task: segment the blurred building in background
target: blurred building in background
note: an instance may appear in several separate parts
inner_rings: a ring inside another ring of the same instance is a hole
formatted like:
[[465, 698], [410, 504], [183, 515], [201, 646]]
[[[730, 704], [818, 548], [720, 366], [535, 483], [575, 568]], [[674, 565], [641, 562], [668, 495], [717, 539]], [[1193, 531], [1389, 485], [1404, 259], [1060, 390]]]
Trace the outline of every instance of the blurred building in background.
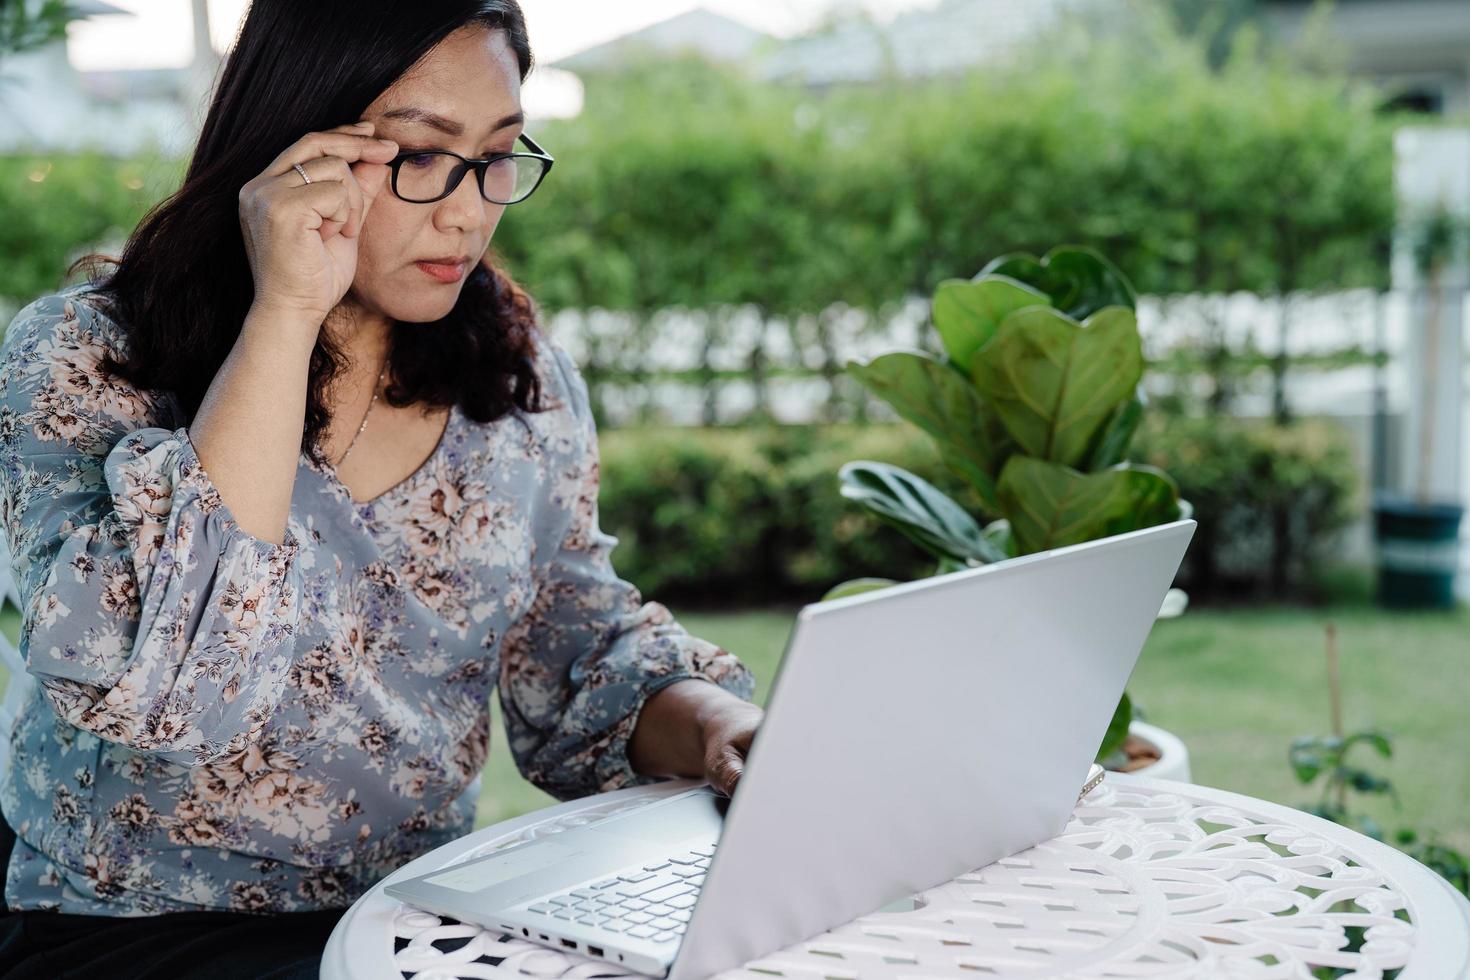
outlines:
[[[192, 63], [180, 68], [155, 68], [90, 72], [78, 71], [68, 59], [66, 43], [59, 41], [36, 50], [7, 57], [0, 66], [0, 153], [96, 150], [118, 155], [131, 155], [152, 149], [168, 156], [185, 155], [191, 147], [221, 61], [209, 42], [209, 21], [206, 0], [192, 0], [195, 42]], [[73, 0], [72, 6], [84, 17], [129, 17], [134, 15], [102, 0]]]
[[747, 63], [763, 51], [780, 43], [778, 39], [718, 13], [699, 7], [594, 46], [553, 63], [553, 67], [572, 72], [611, 69], [633, 58], [694, 52], [714, 62]]
[[944, 0], [935, 7], [910, 11], [880, 25], [859, 9], [844, 15], [840, 11], [827, 25], [804, 36], [794, 38], [767, 55], [756, 68], [756, 74], [768, 80], [800, 83], [817, 89], [842, 84], [867, 84], [895, 78], [916, 79], [964, 71], [995, 61], [1054, 23], [1058, 17], [1101, 5], [1117, 6], [1117, 0]]
[[[613, 69], [638, 58], [694, 52], [713, 61], [745, 66], [753, 77], [817, 88], [940, 76], [995, 62], [1062, 19], [1092, 12], [1125, 11], [1127, 0], [946, 0], [878, 22], [857, 0], [835, 0], [827, 18], [813, 30], [791, 38], [777, 37], [701, 6], [538, 67], [525, 92], [528, 113], [535, 118], [575, 116], [582, 107], [580, 73]], [[80, 72], [69, 62], [64, 42], [7, 59], [0, 69], [0, 153], [98, 148], [123, 156], [153, 146], [167, 155], [183, 155], [191, 146], [221, 62], [211, 43], [207, 0], [191, 0], [195, 43], [193, 61], [182, 67]], [[1327, 34], [1341, 47], [1352, 73], [1381, 87], [1386, 103], [1440, 115], [1470, 114], [1470, 3], [1465, 0], [1339, 0], [1326, 19]], [[1270, 34], [1289, 39], [1301, 35], [1313, 17], [1314, 0], [1243, 0], [1239, 5]], [[84, 17], [129, 17], [134, 15], [103, 0], [81, 0], [73, 4]]]
[[[934, 6], [907, 11], [885, 22], [876, 21], [860, 3], [838, 0], [823, 25], [789, 40], [774, 37], [700, 7], [557, 61], [554, 67], [571, 72], [608, 69], [635, 57], [693, 50], [713, 60], [745, 64], [755, 77], [817, 88], [944, 75], [995, 62], [1067, 16], [1127, 13], [1125, 0], [942, 0]], [[1443, 115], [1470, 113], [1470, 3], [1465, 0], [1338, 0], [1323, 23], [1330, 40], [1341, 47], [1351, 73], [1380, 87], [1389, 105]], [[1314, 0], [1257, 0], [1236, 5], [1271, 35], [1290, 41], [1300, 37], [1313, 16]]]
[[[1391, 104], [1432, 114], [1461, 115], [1470, 112], [1470, 4], [1462, 0], [1338, 0], [1325, 20], [1331, 36], [1343, 43], [1351, 73], [1379, 84]], [[1313, 16], [1313, 0], [1260, 0], [1270, 28], [1287, 37], [1299, 36]]]

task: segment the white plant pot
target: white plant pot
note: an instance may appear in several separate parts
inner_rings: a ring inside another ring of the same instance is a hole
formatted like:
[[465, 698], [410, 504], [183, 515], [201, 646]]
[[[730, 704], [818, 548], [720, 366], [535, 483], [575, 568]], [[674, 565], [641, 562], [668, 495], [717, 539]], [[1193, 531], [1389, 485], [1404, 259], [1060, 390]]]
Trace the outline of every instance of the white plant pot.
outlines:
[[[1160, 757], [1158, 761], [1135, 771], [1150, 777], [1192, 782], [1188, 751], [1182, 741], [1169, 731], [1135, 719], [1130, 722], [1129, 734], [1145, 741], [1159, 750]], [[1179, 589], [1171, 587], [1165, 596], [1157, 619], [1167, 619], [1176, 618], [1183, 614], [1188, 605], [1188, 594]]]
[[1129, 725], [1129, 733], [1155, 746], [1160, 752], [1160, 760], [1135, 771], [1138, 775], [1188, 782], [1192, 781], [1188, 751], [1183, 742], [1171, 732], [1153, 725], [1134, 719]]

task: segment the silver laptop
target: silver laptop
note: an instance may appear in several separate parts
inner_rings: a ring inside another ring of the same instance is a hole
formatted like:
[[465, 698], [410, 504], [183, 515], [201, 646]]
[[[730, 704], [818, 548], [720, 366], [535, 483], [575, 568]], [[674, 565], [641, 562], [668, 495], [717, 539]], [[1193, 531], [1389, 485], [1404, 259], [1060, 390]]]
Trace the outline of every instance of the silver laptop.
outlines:
[[1195, 529], [1194, 520], [1181, 521], [803, 607], [787, 644], [763, 719], [733, 799], [703, 785], [626, 813], [385, 887], [386, 894], [418, 907], [672, 980], [701, 978], [760, 957], [1055, 836], [1063, 830], [1124, 687]]

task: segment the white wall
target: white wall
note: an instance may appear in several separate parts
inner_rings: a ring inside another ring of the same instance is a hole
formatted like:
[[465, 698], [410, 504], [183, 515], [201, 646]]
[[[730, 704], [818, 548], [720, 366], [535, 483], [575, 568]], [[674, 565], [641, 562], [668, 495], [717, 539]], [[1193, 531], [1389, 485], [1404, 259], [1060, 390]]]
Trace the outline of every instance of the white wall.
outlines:
[[118, 104], [103, 103], [84, 92], [76, 70], [67, 62], [65, 43], [56, 42], [42, 49], [6, 57], [0, 71], [0, 154], [62, 152], [96, 149], [118, 155], [132, 155], [154, 147], [171, 156], [185, 156], [192, 146], [193, 134], [189, 116], [177, 103], [163, 100], [139, 100]]

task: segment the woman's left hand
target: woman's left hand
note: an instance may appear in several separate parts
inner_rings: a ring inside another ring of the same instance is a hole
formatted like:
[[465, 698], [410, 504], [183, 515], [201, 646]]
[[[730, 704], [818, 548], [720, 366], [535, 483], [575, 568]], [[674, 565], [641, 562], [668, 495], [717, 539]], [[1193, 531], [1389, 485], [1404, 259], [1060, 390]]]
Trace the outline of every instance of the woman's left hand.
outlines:
[[703, 678], [684, 678], [667, 685], [653, 695], [641, 711], [628, 747], [628, 758], [634, 773], [662, 778], [705, 778], [717, 792], [730, 797], [745, 767], [745, 759], [764, 714], [762, 708]]
[[704, 743], [704, 759], [705, 777], [714, 789], [732, 798], [737, 783], [745, 768], [745, 760], [764, 713], [758, 705], [732, 698], [720, 702], [705, 716], [702, 727]]

